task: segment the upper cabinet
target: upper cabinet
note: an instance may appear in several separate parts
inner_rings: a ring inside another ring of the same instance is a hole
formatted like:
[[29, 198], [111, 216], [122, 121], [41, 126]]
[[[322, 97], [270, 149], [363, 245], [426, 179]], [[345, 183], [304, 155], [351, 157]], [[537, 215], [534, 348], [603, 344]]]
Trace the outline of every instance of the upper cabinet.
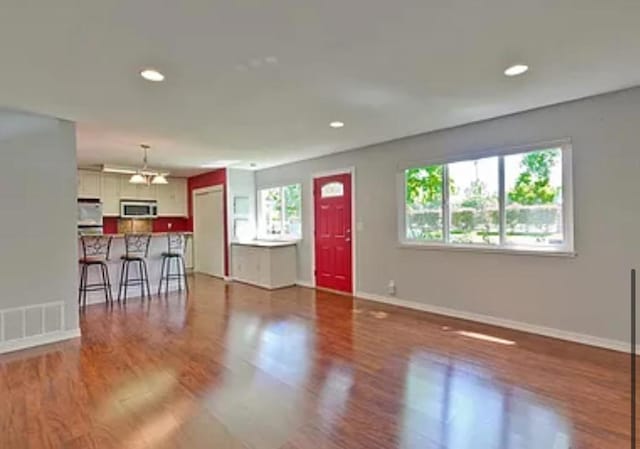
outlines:
[[84, 170], [79, 170], [77, 178], [78, 186], [78, 198], [101, 198], [101, 173], [96, 171]]
[[87, 170], [78, 170], [78, 198], [100, 198], [103, 204], [103, 216], [120, 216], [120, 200], [154, 200], [158, 202], [158, 216], [186, 217], [188, 213], [187, 198], [187, 180], [183, 178], [168, 178], [169, 183], [165, 185], [132, 184], [128, 182], [131, 176]]
[[138, 184], [136, 185], [137, 189], [137, 194], [136, 198], [140, 200], [157, 200], [157, 185]]
[[156, 185], [136, 184], [129, 183], [130, 176], [126, 175], [124, 176], [120, 176], [120, 198], [130, 200], [156, 200]]
[[116, 174], [106, 173], [102, 173], [102, 193], [101, 198], [103, 205], [103, 216], [120, 216], [120, 190], [121, 192], [120, 180], [121, 176]]
[[183, 178], [169, 178], [169, 184], [161, 185], [157, 185], [156, 189], [158, 205], [158, 212], [160, 216], [188, 216], [187, 205], [187, 181]]

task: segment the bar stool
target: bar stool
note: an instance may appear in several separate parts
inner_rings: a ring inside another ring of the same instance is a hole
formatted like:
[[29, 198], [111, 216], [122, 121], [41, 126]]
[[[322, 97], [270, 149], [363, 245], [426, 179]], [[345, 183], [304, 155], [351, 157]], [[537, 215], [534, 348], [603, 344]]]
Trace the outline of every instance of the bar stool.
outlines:
[[[113, 302], [110, 279], [107, 265], [106, 263], [109, 259], [112, 237], [100, 235], [84, 235], [80, 237], [82, 249], [82, 257], [79, 261], [81, 268], [78, 302], [81, 307], [86, 307], [87, 297], [87, 292], [103, 290], [105, 294], [105, 300], [108, 304]], [[102, 282], [88, 283], [89, 275], [89, 267], [94, 266], [100, 267]]]
[[[146, 261], [148, 254], [151, 237], [152, 234], [144, 233], [142, 234], [125, 234], [124, 240], [125, 242], [125, 253], [121, 258], [122, 261], [120, 275], [120, 281], [118, 295], [118, 303], [120, 301], [124, 290], [124, 301], [126, 304], [128, 287], [140, 286], [141, 296], [144, 299], [146, 287], [146, 296], [150, 299], [149, 279]], [[138, 267], [138, 278], [129, 278], [129, 266], [136, 263]]]
[[[165, 293], [169, 293], [169, 281], [174, 279], [178, 280], [178, 287], [181, 292], [182, 288], [182, 282], [184, 281], [186, 291], [189, 292], [184, 256], [186, 249], [186, 243], [187, 235], [180, 233], [167, 233], [168, 251], [162, 253], [162, 263], [160, 280], [158, 288], [158, 295], [162, 294], [161, 293], [163, 281], [165, 282]], [[171, 261], [176, 261], [176, 273], [171, 272]]]

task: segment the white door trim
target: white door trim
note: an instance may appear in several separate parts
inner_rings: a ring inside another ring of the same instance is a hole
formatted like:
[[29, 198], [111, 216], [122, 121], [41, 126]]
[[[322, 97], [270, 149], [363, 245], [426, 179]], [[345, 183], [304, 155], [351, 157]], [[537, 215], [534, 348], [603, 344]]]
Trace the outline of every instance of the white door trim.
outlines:
[[342, 174], [351, 174], [351, 231], [352, 239], [351, 243], [352, 271], [352, 295], [355, 295], [357, 288], [357, 274], [356, 245], [357, 241], [356, 216], [356, 171], [355, 166], [312, 173], [310, 182], [311, 202], [310, 220], [311, 226], [311, 287], [316, 288], [316, 277], [315, 273], [316, 269], [315, 250], [316, 237], [315, 234], [315, 194], [314, 189], [315, 179], [330, 176]]
[[194, 273], [196, 270], [196, 244], [195, 240], [196, 234], [196, 196], [198, 195], [216, 192], [220, 192], [222, 195], [223, 207], [223, 214], [222, 218], [223, 224], [223, 232], [222, 253], [221, 257], [222, 263], [222, 269], [221, 278], [227, 281], [227, 277], [225, 269], [226, 263], [226, 235], [225, 230], [226, 224], [224, 218], [225, 213], [224, 208], [225, 201], [224, 194], [224, 185], [214, 185], [212, 186], [204, 187], [192, 190], [191, 197], [192, 212], [193, 234], [193, 269]]

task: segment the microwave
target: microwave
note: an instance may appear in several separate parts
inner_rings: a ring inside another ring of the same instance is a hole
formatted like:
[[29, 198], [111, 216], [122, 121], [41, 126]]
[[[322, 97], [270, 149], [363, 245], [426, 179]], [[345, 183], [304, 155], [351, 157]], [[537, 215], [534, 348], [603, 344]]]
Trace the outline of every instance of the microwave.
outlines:
[[98, 200], [79, 199], [77, 205], [77, 225], [80, 227], [101, 227], [103, 224], [103, 216], [102, 203]]
[[138, 201], [122, 200], [120, 203], [120, 218], [156, 218], [158, 215], [157, 201]]

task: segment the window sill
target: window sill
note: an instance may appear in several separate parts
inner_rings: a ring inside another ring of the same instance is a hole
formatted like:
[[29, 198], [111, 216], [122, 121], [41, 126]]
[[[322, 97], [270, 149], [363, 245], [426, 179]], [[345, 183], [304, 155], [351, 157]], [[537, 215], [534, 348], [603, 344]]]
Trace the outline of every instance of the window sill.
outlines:
[[399, 249], [407, 249], [428, 250], [443, 251], [464, 252], [489, 253], [511, 255], [536, 256], [549, 257], [575, 258], [578, 254], [574, 251], [570, 251], [562, 249], [536, 249], [524, 247], [487, 247], [476, 245], [462, 245], [435, 243], [420, 243], [403, 241], [398, 244]]

